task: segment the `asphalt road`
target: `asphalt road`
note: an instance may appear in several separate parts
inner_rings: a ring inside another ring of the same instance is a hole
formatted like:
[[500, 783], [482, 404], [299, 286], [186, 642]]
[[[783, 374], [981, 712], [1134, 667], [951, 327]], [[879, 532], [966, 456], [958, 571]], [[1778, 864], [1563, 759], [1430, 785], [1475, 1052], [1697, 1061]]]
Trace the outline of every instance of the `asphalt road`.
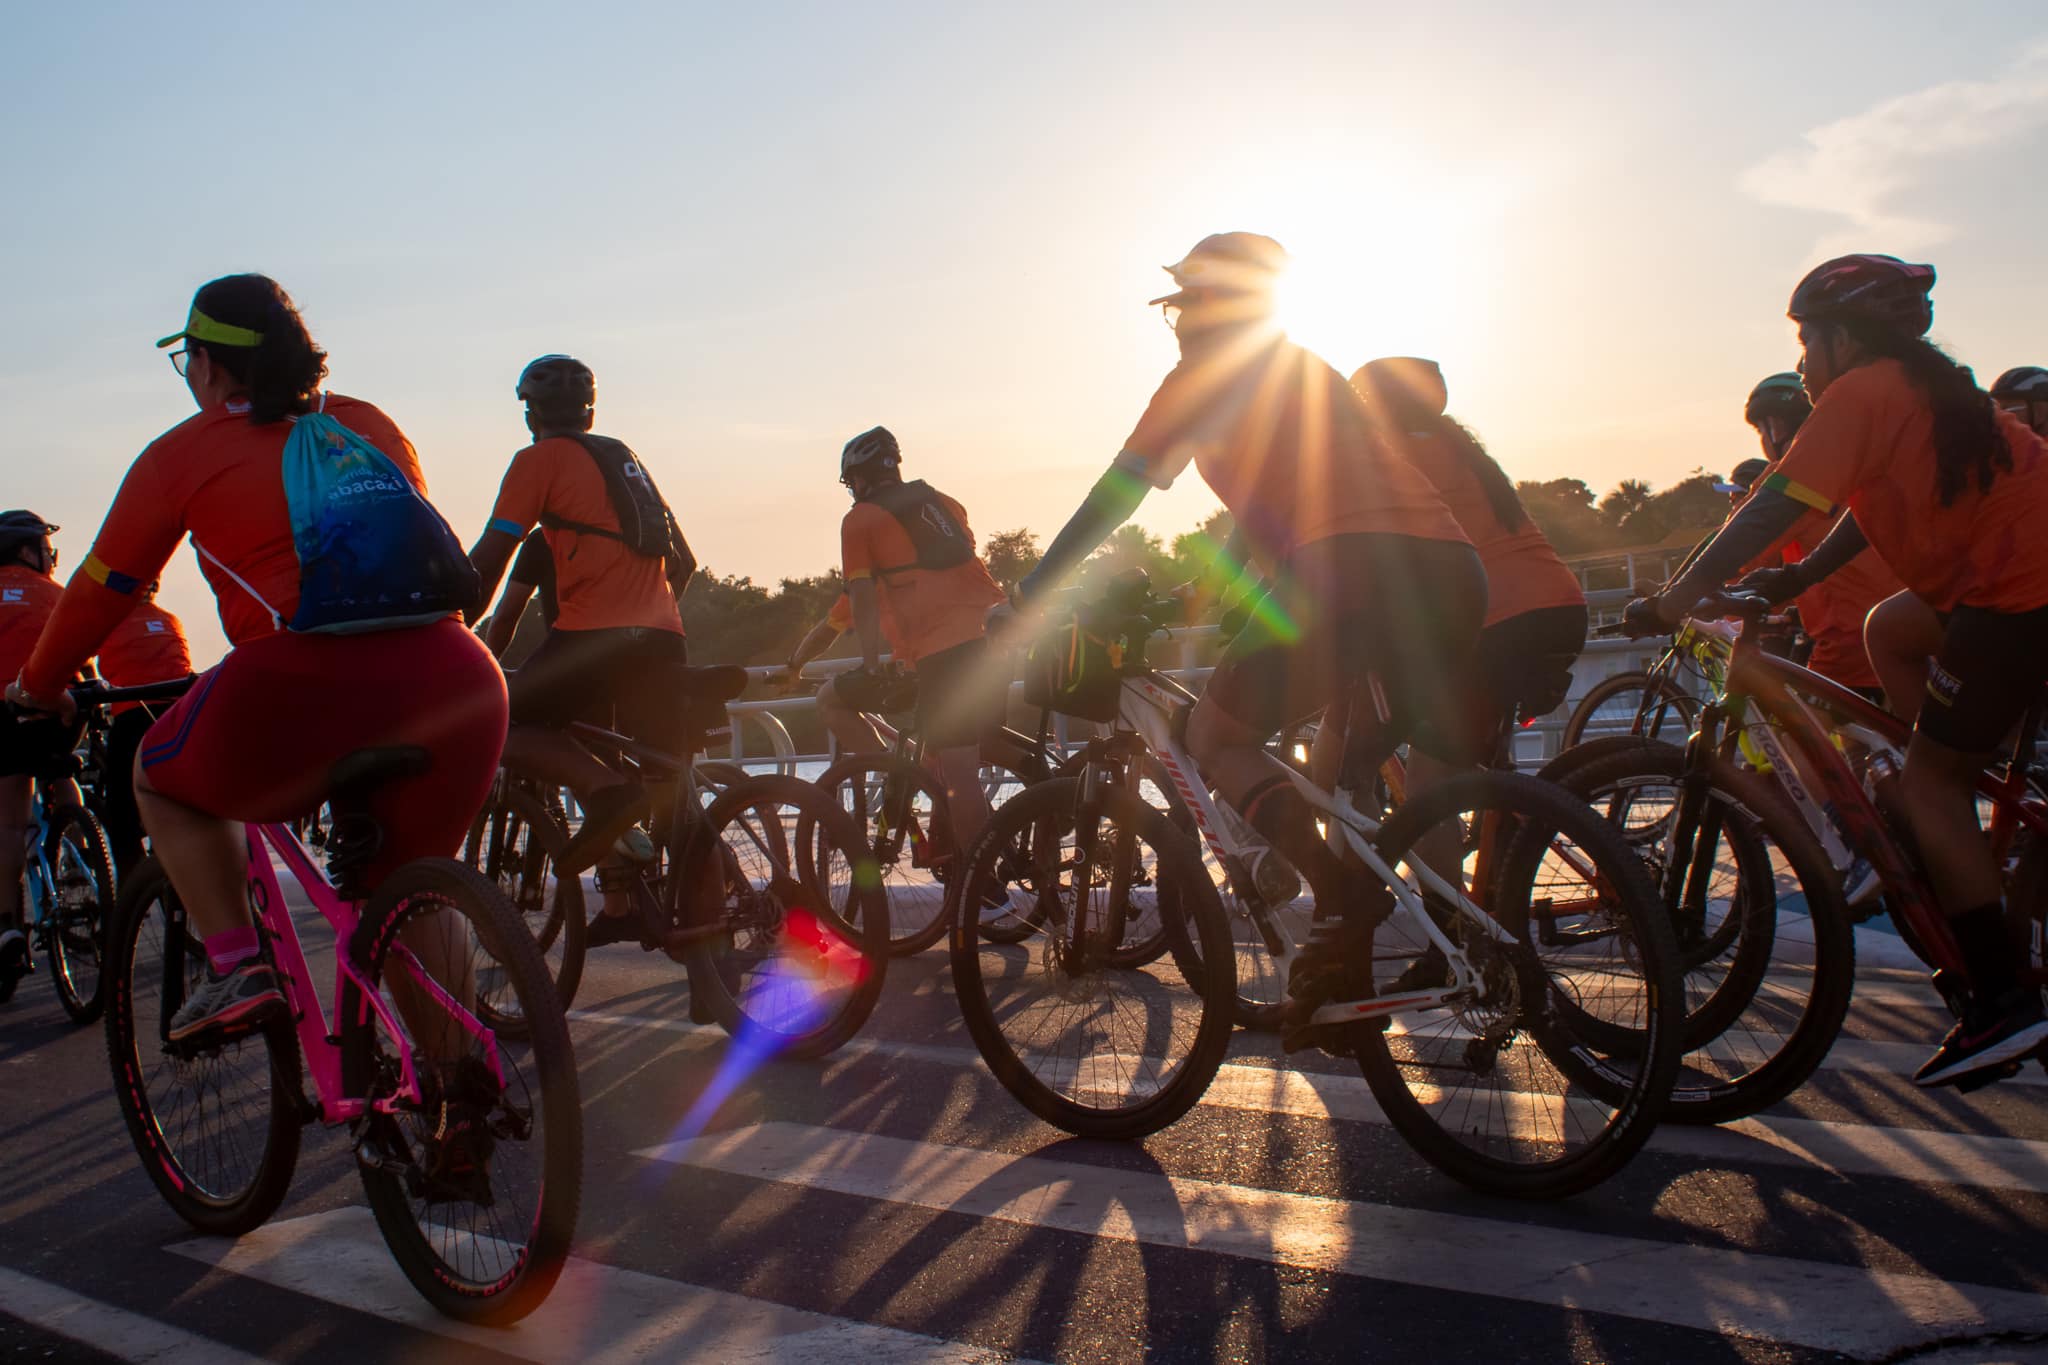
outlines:
[[1943, 1028], [1938, 1005], [1910, 971], [1866, 966], [1843, 1047], [1793, 1100], [1735, 1130], [1665, 1130], [1620, 1177], [1573, 1201], [1535, 1206], [1484, 1199], [1435, 1174], [1380, 1121], [1356, 1073], [1331, 1060], [1280, 1062], [1270, 1041], [1242, 1033], [1208, 1103], [1142, 1146], [1071, 1141], [1027, 1116], [988, 1075], [958, 1024], [938, 950], [894, 967], [884, 1003], [857, 1044], [823, 1063], [772, 1065], [748, 1078], [700, 1134], [682, 1121], [726, 1056], [722, 1034], [688, 1025], [679, 968], [626, 946], [594, 951], [572, 1023], [586, 1104], [586, 1165], [578, 1257], [548, 1305], [514, 1330], [470, 1330], [438, 1318], [410, 1291], [378, 1239], [340, 1136], [310, 1132], [292, 1195], [271, 1225], [235, 1243], [196, 1237], [168, 1212], [140, 1168], [110, 1093], [102, 1031], [73, 1029], [39, 977], [0, 1013], [0, 1357], [7, 1360], [302, 1361], [672, 1360], [876, 1362], [1427, 1359], [1440, 1362], [1577, 1361], [2044, 1360], [2048, 1348], [2048, 1076], [2040, 1069], [1971, 1097], [1916, 1091], [1904, 1074]]

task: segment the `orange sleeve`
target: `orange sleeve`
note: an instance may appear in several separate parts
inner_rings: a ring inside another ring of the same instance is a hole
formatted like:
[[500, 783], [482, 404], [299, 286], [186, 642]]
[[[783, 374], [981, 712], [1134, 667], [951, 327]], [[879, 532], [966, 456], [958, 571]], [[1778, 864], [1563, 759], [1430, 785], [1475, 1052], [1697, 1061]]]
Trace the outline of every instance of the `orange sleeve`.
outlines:
[[180, 519], [183, 503], [161, 486], [153, 445], [131, 467], [84, 564], [74, 573], [23, 670], [21, 684], [32, 695], [46, 697], [65, 686], [136, 604], [135, 589], [158, 577], [185, 531]]
[[889, 515], [871, 504], [858, 504], [848, 512], [842, 522], [842, 576], [849, 581], [872, 577], [876, 568], [872, 533], [873, 517]]
[[1189, 429], [1196, 424], [1211, 394], [1206, 394], [1183, 362], [1167, 375], [1124, 444], [1116, 463], [1157, 489], [1167, 489], [1194, 458], [1195, 444]]
[[551, 478], [551, 460], [537, 443], [518, 452], [504, 477], [488, 528], [521, 538], [538, 522], [544, 507]]
[[1831, 518], [1875, 472], [1867, 467], [1882, 445], [1873, 439], [1873, 424], [1885, 405], [1882, 386], [1888, 376], [1875, 366], [1849, 371], [1827, 389], [1782, 459], [1758, 483]]

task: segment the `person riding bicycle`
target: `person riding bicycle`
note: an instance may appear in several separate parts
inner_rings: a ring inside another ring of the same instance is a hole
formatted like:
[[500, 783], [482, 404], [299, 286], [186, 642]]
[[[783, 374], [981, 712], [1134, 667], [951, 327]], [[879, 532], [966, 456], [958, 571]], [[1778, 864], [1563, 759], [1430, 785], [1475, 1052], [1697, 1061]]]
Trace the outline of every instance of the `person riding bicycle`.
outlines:
[[1159, 299], [1182, 353], [1114, 460], [1015, 594], [1025, 610], [1063, 583], [1154, 488], [1167, 488], [1191, 462], [1229, 511], [1250, 555], [1272, 585], [1266, 604], [1230, 642], [1188, 721], [1186, 742], [1205, 776], [1261, 836], [1306, 877], [1315, 895], [1317, 922], [1289, 983], [1291, 1018], [1302, 1020], [1325, 1000], [1357, 998], [1372, 988], [1351, 969], [1371, 926], [1392, 902], [1384, 888], [1348, 870], [1318, 829], [1313, 809], [1287, 779], [1274, 776], [1262, 749], [1268, 737], [1348, 696], [1372, 672], [1378, 675], [1391, 735], [1416, 732], [1447, 760], [1479, 762], [1484, 743], [1445, 700], [1444, 678], [1464, 676], [1486, 614], [1487, 582], [1479, 557], [1446, 501], [1420, 469], [1381, 441], [1361, 399], [1327, 362], [1287, 338], [1276, 321], [1275, 291], [1289, 257], [1270, 236], [1234, 231], [1205, 238], [1167, 270], [1176, 288]]
[[[503, 479], [489, 525], [470, 553], [484, 588], [477, 611], [487, 606], [510, 559], [537, 523], [543, 529], [554, 575], [557, 617], [545, 640], [509, 679], [511, 728], [505, 744], [506, 766], [575, 791], [585, 814], [582, 826], [565, 849], [557, 869], [566, 876], [597, 863], [650, 812], [648, 792], [595, 757], [566, 731], [592, 707], [612, 707], [622, 733], [668, 751], [684, 743], [684, 710], [675, 694], [675, 674], [689, 659], [678, 604], [695, 569], [695, 559], [646, 468], [623, 442], [594, 434], [595, 380], [590, 368], [569, 356], [550, 353], [527, 364], [515, 386], [533, 442], [516, 453]], [[603, 912], [591, 928], [590, 947], [638, 939], [625, 890], [608, 887]], [[653, 854], [642, 836], [628, 840], [631, 853], [642, 862]]]
[[[1800, 594], [1796, 603], [1802, 629], [1812, 642], [1811, 652], [1801, 661], [1805, 666], [1873, 700], [1882, 702], [1881, 685], [1864, 642], [1864, 622], [1874, 607], [1903, 590], [1903, 585], [1875, 550], [1866, 550], [1827, 578]], [[1763, 476], [1776, 469], [1813, 408], [1798, 374], [1782, 372], [1760, 381], [1745, 403], [1745, 420], [1756, 430], [1767, 457], [1757, 472]], [[1779, 541], [1751, 564], [1757, 568], [1795, 563], [1818, 547], [1835, 520], [1825, 512], [1809, 509]]]
[[[248, 905], [246, 822], [288, 822], [318, 805], [338, 760], [369, 747], [417, 746], [429, 751], [425, 772], [381, 787], [370, 805], [385, 838], [363, 873], [369, 885], [412, 858], [454, 854], [493, 780], [505, 726], [504, 687], [494, 660], [454, 615], [475, 585], [445, 526], [427, 503], [417, 455], [392, 419], [367, 402], [321, 391], [327, 363], [286, 291], [266, 276], [242, 273], [200, 287], [182, 328], [160, 341], [200, 410], [150, 443], [128, 471], [85, 563], [72, 577], [7, 698], [21, 708], [69, 717], [76, 709], [65, 685], [134, 609], [138, 590], [157, 578], [182, 538], [191, 536], [232, 649], [148, 730], [135, 773], [142, 823], [206, 952], [207, 976], [169, 1022], [172, 1041], [257, 1016], [282, 1002]], [[391, 558], [389, 579], [342, 582], [301, 572], [332, 564], [323, 552], [304, 562], [294, 534], [302, 512], [332, 510], [299, 502], [285, 475], [296, 426], [316, 413], [321, 455], [360, 496], [373, 492], [380, 519], [366, 534], [425, 526], [447, 543], [445, 559]], [[399, 591], [422, 611], [391, 619], [351, 614], [327, 593], [364, 585]], [[402, 473], [404, 488], [385, 481], [371, 456]], [[438, 970], [430, 943], [415, 947]]]
[[1994, 402], [2027, 424], [2036, 434], [2048, 437], [2048, 368], [2036, 366], [2020, 366], [2006, 371], [1995, 380], [1989, 391]]
[[[886, 746], [865, 712], [849, 703], [833, 679], [828, 679], [816, 690], [816, 701], [821, 719], [843, 753], [881, 752]], [[801, 685], [803, 668], [831, 648], [842, 636], [854, 628], [851, 596], [843, 590], [824, 618], [800, 639], [785, 663], [785, 691], [794, 691]], [[879, 604], [881, 633], [894, 657], [908, 659], [909, 652], [886, 601]]]
[[[1975, 782], [1989, 756], [2048, 681], [2048, 553], [2039, 531], [2048, 521], [2048, 445], [2016, 417], [1997, 408], [1965, 369], [1928, 341], [1934, 269], [1868, 253], [1829, 260], [1800, 280], [1788, 308], [1802, 347], [1800, 371], [1816, 407], [1782, 461], [1711, 546], [1666, 594], [1630, 603], [1624, 620], [1641, 633], [1664, 632], [1811, 510], [1848, 509], [1818, 548], [1795, 565], [1753, 574], [1748, 582], [1778, 601], [1798, 595], [1872, 546], [1939, 627], [1933, 666], [1926, 669], [1899, 791], [1904, 815], [1962, 954], [1971, 994], [1962, 1018], [1914, 1079], [1922, 1085], [1946, 1084], [2024, 1058], [2048, 1040], [2040, 993], [2017, 985], [2016, 946], [2005, 924], [2001, 876], [1976, 819]], [[1887, 676], [1887, 693], [1897, 703], [1920, 689], [1895, 687]]]
[[841, 524], [842, 567], [853, 627], [861, 646], [862, 668], [832, 680], [833, 702], [857, 711], [871, 709], [886, 626], [897, 658], [910, 665], [918, 679], [916, 725], [944, 785], [952, 831], [958, 845], [965, 848], [985, 824], [990, 810], [980, 780], [980, 745], [985, 734], [1001, 724], [1009, 679], [984, 639], [986, 612], [1004, 597], [977, 552], [974, 536], [961, 504], [920, 480], [905, 482], [900, 475], [901, 452], [895, 435], [879, 425], [848, 440], [840, 455], [840, 480], [855, 500]]
[[[51, 536], [60, 529], [29, 510], [19, 509], [0, 513], [0, 671], [0, 677], [16, 674], [27, 660], [44, 625], [63, 591], [53, 577], [58, 558]], [[23, 930], [23, 881], [34, 775], [23, 773], [0, 776], [0, 984], [10, 983], [28, 969], [29, 949]]]
[[[189, 676], [194, 672], [188, 644], [180, 619], [156, 602], [159, 584], [153, 580], [137, 591], [137, 604], [101, 645], [96, 662], [100, 677], [112, 687], [127, 688]], [[116, 707], [107, 735], [102, 812], [110, 851], [117, 873], [125, 876], [142, 857], [144, 833], [134, 791], [133, 768], [145, 734], [169, 704], [124, 703]]]

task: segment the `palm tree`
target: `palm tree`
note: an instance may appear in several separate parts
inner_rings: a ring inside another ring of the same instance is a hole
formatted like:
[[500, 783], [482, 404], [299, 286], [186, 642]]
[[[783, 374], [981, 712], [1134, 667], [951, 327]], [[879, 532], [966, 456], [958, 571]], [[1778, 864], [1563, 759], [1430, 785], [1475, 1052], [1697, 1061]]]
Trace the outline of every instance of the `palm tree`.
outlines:
[[1600, 501], [1598, 510], [1610, 523], [1617, 526], [1648, 505], [1653, 495], [1653, 489], [1648, 482], [1636, 479], [1625, 479]]

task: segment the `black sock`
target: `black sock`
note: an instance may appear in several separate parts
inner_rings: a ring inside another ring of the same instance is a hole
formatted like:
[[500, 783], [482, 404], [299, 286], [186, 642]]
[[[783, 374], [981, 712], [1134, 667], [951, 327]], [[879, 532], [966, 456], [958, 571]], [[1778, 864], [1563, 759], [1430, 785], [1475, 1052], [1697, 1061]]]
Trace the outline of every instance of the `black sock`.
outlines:
[[1238, 809], [1245, 821], [1303, 874], [1315, 895], [1317, 919], [1345, 911], [1356, 896], [1350, 893], [1354, 878], [1317, 829], [1315, 810], [1289, 780], [1275, 775], [1249, 790]]
[[1949, 916], [1948, 924], [1957, 941], [1974, 994], [1980, 1000], [1991, 1000], [2012, 989], [2018, 984], [2015, 957], [2018, 950], [2007, 930], [2002, 902], [1994, 902]]

